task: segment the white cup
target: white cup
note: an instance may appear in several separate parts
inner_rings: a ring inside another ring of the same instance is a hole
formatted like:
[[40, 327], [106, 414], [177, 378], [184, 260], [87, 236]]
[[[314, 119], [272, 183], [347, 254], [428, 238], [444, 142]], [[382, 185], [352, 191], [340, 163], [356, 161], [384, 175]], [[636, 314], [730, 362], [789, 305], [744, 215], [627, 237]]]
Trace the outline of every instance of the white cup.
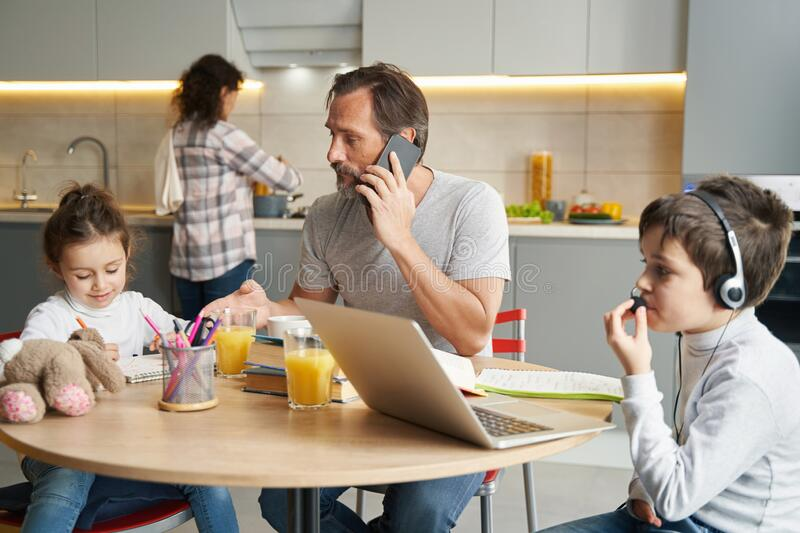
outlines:
[[283, 339], [284, 333], [286, 330], [294, 328], [311, 328], [311, 324], [304, 316], [296, 315], [287, 315], [285, 316], [276, 316], [268, 318], [267, 328], [269, 336]]

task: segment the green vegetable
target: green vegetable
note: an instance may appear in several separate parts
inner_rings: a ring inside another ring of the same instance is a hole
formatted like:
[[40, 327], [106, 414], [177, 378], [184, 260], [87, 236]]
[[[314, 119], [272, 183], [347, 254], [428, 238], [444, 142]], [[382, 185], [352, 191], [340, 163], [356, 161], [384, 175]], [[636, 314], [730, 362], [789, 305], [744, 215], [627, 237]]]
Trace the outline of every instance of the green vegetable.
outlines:
[[548, 224], [552, 222], [554, 217], [554, 213], [548, 210], [544, 210], [546, 211], [542, 211], [541, 215], [542, 223], [544, 224]]
[[521, 217], [540, 217], [545, 211], [542, 210], [539, 201], [533, 201], [526, 204], [510, 204], [506, 206], [506, 213], [508, 217], [516, 218]]
[[612, 218], [610, 214], [606, 213], [570, 213], [568, 217], [575, 219], [580, 219], [603, 220], [609, 220]]

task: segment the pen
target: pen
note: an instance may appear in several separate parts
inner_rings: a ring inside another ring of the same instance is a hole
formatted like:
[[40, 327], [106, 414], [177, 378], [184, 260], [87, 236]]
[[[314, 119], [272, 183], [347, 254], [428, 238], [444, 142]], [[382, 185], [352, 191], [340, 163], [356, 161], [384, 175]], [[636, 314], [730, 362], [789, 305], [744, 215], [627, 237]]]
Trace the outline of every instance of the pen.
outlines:
[[203, 343], [203, 347], [204, 346], [210, 345], [212, 341], [221, 322], [221, 318], [218, 318], [214, 323], [206, 338]]
[[192, 347], [188, 340], [185, 334], [178, 323], [177, 319], [173, 319], [174, 328], [177, 337], [176, 342], [179, 348]]
[[199, 333], [200, 325], [203, 316], [199, 313], [195, 319], [194, 324], [188, 338], [188, 341], [190, 346], [194, 345], [195, 336]]

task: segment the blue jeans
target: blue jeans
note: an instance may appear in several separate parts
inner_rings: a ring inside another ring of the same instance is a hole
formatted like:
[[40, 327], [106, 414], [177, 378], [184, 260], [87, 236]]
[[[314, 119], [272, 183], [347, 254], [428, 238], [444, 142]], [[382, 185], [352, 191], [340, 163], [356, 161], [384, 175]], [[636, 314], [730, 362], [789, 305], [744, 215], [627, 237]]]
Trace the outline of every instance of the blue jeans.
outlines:
[[[88, 494], [95, 479], [95, 474], [53, 466], [27, 457], [22, 461], [22, 471], [33, 486], [33, 490], [22, 527], [22, 533], [71, 533], [86, 503]], [[227, 488], [184, 485], [176, 485], [191, 506], [199, 532], [220, 533], [238, 532], [238, 525], [232, 500]]]
[[[383, 502], [383, 514], [366, 524], [355, 512], [336, 499], [349, 487], [325, 488], [320, 490], [320, 531], [324, 533], [371, 533], [407, 532], [446, 533], [455, 527], [456, 521], [482, 482], [486, 472], [482, 472], [465, 476], [388, 485]], [[287, 516], [288, 506], [286, 489], [263, 489], [259, 499], [262, 515], [279, 533], [287, 531]]]
[[555, 526], [545, 529], [541, 533], [653, 533], [721, 533], [715, 529], [700, 523], [690, 518], [684, 519], [677, 522], [669, 522], [662, 519], [662, 526], [659, 528], [641, 521], [630, 515], [627, 509], [623, 507], [613, 512], [598, 515]]
[[205, 281], [194, 282], [183, 278], [175, 277], [176, 288], [181, 304], [181, 312], [184, 319], [193, 320], [206, 305], [217, 299], [228, 295], [236, 291], [247, 278], [248, 273], [254, 264], [254, 260], [246, 260], [220, 277]]

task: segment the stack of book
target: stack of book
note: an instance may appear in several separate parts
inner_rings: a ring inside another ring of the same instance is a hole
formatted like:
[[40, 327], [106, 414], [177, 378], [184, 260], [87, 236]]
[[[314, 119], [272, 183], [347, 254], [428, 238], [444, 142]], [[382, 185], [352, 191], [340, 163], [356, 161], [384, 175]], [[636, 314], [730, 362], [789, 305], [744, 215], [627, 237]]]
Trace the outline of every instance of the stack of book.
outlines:
[[[283, 347], [278, 345], [255, 342], [251, 348], [244, 372], [245, 376], [244, 391], [249, 392], [287, 396], [287, 381], [284, 360]], [[332, 402], [346, 403], [358, 399], [358, 394], [352, 384], [341, 371], [337, 366], [332, 379], [331, 390]]]

